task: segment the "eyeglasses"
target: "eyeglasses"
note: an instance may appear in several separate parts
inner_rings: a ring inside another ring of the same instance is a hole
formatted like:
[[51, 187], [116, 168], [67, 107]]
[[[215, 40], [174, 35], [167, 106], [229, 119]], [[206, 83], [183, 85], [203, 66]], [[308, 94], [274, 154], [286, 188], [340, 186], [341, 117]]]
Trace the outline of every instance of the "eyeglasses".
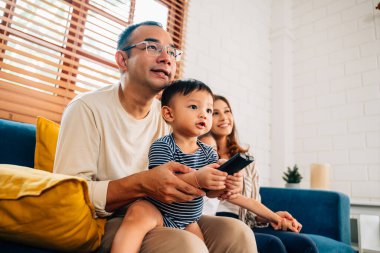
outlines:
[[168, 55], [173, 58], [177, 61], [181, 61], [181, 56], [183, 53], [181, 50], [177, 49], [172, 46], [168, 45], [169, 46], [164, 46], [161, 44], [156, 42], [150, 41], [143, 41], [136, 44], [127, 47], [121, 50], [123, 51], [127, 51], [135, 47], [142, 50], [145, 49], [148, 55], [155, 56], [159, 56], [161, 55], [163, 50], [165, 49]]

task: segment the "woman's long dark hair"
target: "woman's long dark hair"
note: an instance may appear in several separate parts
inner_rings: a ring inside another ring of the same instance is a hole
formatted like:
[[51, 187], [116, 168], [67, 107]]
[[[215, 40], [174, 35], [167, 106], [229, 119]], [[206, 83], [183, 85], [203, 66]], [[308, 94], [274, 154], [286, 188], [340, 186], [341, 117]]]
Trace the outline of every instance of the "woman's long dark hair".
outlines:
[[[227, 136], [227, 143], [228, 153], [230, 157], [238, 153], [245, 153], [249, 150], [248, 149], [244, 149], [238, 142], [237, 131], [235, 125], [235, 120], [233, 126], [231, 133]], [[229, 108], [232, 114], [232, 110], [229, 101], [224, 97], [220, 95], [214, 95], [214, 104], [217, 100], [221, 100], [225, 102]], [[216, 138], [216, 137], [212, 132], [213, 137]], [[219, 154], [218, 154], [219, 156], [221, 155]]]

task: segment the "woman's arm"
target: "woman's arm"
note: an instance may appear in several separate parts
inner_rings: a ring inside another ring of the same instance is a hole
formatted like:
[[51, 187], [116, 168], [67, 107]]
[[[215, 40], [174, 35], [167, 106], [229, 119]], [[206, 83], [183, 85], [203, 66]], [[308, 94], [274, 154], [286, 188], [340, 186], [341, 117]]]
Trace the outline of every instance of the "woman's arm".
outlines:
[[[261, 198], [259, 192], [259, 177], [257, 169], [254, 163], [252, 163], [244, 169], [244, 180], [243, 195], [252, 202], [254, 201], [261, 205], [256, 205], [259, 209], [266, 210], [266, 214], [264, 211], [264, 214], [250, 210], [248, 207], [246, 209], [256, 214], [255, 219], [256, 223], [260, 223], [262, 224], [269, 223], [275, 229], [290, 230], [294, 232], [299, 232], [302, 227], [302, 225], [287, 212], [282, 211], [274, 213], [269, 209], [261, 204]], [[275, 214], [281, 222], [274, 222], [268, 218], [268, 214], [273, 218], [273, 214]], [[249, 201], [246, 202], [249, 204]], [[250, 203], [254, 205], [254, 203]], [[262, 205], [262, 207], [259, 206]]]
[[236, 197], [236, 198], [228, 200], [231, 203], [237, 205], [250, 211], [270, 222], [278, 225], [281, 221], [282, 220], [280, 216], [273, 212], [261, 203], [258, 201], [254, 199], [245, 197], [245, 196], [240, 195]]

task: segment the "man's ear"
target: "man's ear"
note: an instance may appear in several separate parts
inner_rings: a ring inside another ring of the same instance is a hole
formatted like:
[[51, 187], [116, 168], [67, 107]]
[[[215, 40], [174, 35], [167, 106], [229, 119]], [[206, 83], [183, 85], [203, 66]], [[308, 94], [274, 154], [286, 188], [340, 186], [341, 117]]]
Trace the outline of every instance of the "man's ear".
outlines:
[[172, 109], [171, 108], [167, 106], [163, 106], [161, 109], [162, 116], [166, 122], [172, 122], [174, 119], [172, 112]]
[[125, 70], [127, 69], [127, 65], [128, 59], [129, 58], [125, 57], [124, 52], [120, 51], [117, 51], [115, 55], [115, 60], [119, 68], [119, 69], [123, 69]]

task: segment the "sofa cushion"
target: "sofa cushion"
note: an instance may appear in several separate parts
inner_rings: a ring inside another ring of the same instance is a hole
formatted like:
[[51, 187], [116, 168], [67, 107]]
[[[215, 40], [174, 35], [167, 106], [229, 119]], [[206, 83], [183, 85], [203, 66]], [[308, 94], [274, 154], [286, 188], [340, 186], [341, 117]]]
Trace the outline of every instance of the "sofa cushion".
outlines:
[[34, 168], [46, 171], [51, 172], [53, 171], [54, 159], [55, 157], [56, 147], [60, 125], [54, 122], [42, 117], [37, 117], [36, 138], [35, 156], [34, 163]]
[[95, 250], [100, 244], [104, 229], [105, 219], [94, 219], [94, 209], [89, 199], [87, 182], [83, 179], [71, 176], [49, 173], [44, 171], [13, 165], [0, 165], [0, 184], [2, 189], [0, 193], [0, 239], [6, 241], [12, 241], [36, 247], [41, 247], [72, 252], [89, 252]]
[[17, 243], [11, 242], [0, 241], [0, 243], [1, 253], [58, 253], [57, 250], [46, 249], [33, 247]]
[[0, 164], [13, 164], [23, 166], [32, 167], [33, 169], [34, 163], [35, 137], [36, 130], [34, 125], [30, 124], [22, 123], [6, 120], [0, 119]]
[[319, 252], [328, 253], [353, 253], [355, 252], [351, 246], [341, 242], [332, 239], [324, 236], [317, 235], [311, 234], [307, 234], [315, 243], [317, 245]]

